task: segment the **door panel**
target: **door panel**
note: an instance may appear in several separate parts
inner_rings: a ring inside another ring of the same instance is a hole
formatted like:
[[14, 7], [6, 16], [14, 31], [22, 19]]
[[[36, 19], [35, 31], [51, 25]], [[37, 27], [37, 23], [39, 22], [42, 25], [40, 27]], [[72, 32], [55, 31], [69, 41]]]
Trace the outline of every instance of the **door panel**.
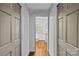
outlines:
[[15, 47], [15, 55], [18, 56], [20, 55], [20, 45], [19, 45]]
[[73, 56], [67, 52], [66, 51], [66, 56]]
[[62, 9], [63, 11], [62, 5], [62, 4], [56, 9], [58, 9], [57, 13], [58, 11], [58, 18], [61, 18], [63, 16]]
[[58, 47], [59, 54], [57, 55], [62, 56], [63, 56], [63, 48], [59, 46]]
[[12, 5], [13, 13], [16, 17], [20, 18], [20, 11], [21, 13], [20, 5], [19, 4], [15, 4], [13, 3]]
[[[58, 55], [63, 55], [64, 52], [64, 55], [66, 55], [66, 56], [79, 56], [79, 35], [78, 35], [79, 34], [78, 28], [79, 29], [79, 4], [74, 4], [74, 3], [65, 3], [65, 4], [63, 3], [63, 4], [58, 4], [58, 6], [57, 6], [57, 10], [59, 10], [60, 11], [61, 10], [62, 11], [62, 18], [59, 18], [59, 15], [58, 15], [58, 19], [57, 22], [58, 22], [58, 26], [57, 26], [58, 27], [58, 36], [61, 36], [61, 31], [62, 31], [62, 38], [58, 38]], [[61, 21], [58, 21], [62, 19], [62, 24]], [[62, 10], [61, 10], [61, 7], [62, 7]], [[59, 14], [60, 12], [58, 12]], [[62, 54], [60, 54], [61, 52]], [[61, 27], [61, 26], [63, 26]], [[62, 5], [62, 6], [61, 5]], [[61, 7], [60, 7], [61, 6]], [[63, 28], [63, 29], [62, 29]]]
[[19, 39], [20, 37], [20, 20], [18, 19], [16, 19], [16, 39]]
[[0, 10], [5, 12], [9, 14], [12, 14], [12, 10], [11, 5], [13, 4], [7, 3], [0, 3]]
[[2, 46], [6, 44], [10, 43], [11, 39], [10, 38], [10, 24], [11, 16], [6, 13], [5, 13], [1, 11], [0, 12], [0, 46]]
[[63, 36], [63, 20], [61, 18], [59, 21], [59, 39], [63, 39], [62, 36], [63, 38], [62, 34]]
[[67, 43], [71, 44], [76, 47], [77, 47], [77, 16], [78, 12], [73, 12], [75, 13], [72, 13], [68, 15], [67, 16]]
[[[12, 6], [13, 4], [10, 3], [8, 4], [8, 3], [4, 3], [4, 4], [2, 3], [0, 4], [0, 56], [16, 56], [17, 55], [19, 56], [21, 55], [21, 37], [20, 36], [21, 33], [20, 33], [21, 31], [20, 31], [21, 26], [20, 25], [21, 22], [19, 21], [22, 20], [20, 19], [20, 9], [22, 8], [18, 4], [14, 4], [14, 5], [17, 5], [17, 6], [14, 7], [18, 9], [17, 12], [16, 11], [13, 11], [13, 7]], [[18, 13], [18, 15], [16, 15]], [[18, 8], [17, 8], [18, 5]], [[14, 14], [14, 13], [16, 13]], [[19, 16], [18, 16], [19, 15]]]
[[6, 56], [11, 56], [11, 52], [10, 52], [5, 55]]

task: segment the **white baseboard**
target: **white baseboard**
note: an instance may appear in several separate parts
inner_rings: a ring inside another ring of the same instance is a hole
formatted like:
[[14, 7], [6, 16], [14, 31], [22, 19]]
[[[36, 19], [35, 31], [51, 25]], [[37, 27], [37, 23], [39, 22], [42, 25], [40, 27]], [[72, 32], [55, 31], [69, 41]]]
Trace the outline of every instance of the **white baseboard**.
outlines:
[[51, 56], [55, 56], [50, 52], [49, 50], [49, 55]]
[[24, 55], [27, 56], [29, 55], [29, 51]]

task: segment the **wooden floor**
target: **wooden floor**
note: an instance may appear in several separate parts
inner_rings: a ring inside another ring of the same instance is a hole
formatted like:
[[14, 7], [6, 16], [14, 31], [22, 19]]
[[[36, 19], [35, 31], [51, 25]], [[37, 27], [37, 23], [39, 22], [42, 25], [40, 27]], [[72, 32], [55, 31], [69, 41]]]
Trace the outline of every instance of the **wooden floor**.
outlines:
[[29, 56], [34, 56], [35, 54], [35, 52], [31, 52], [30, 51]]
[[[43, 53], [39, 55], [39, 52], [37, 55], [36, 52], [31, 52], [30, 51], [29, 56], [49, 56], [48, 51], [46, 54], [46, 51], [44, 55]], [[40, 51], [40, 53], [41, 53], [41, 52]]]
[[30, 51], [29, 56], [48, 56], [49, 54], [48, 53], [47, 46], [48, 48], [47, 43], [45, 40], [39, 40], [37, 41], [36, 42], [36, 51], [35, 52], [31, 52]]

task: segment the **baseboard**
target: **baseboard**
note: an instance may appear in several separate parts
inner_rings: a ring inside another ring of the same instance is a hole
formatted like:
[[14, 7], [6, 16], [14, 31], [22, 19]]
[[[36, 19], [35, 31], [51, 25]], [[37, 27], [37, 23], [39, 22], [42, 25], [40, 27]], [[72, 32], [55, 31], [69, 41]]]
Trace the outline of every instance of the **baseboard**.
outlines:
[[29, 55], [29, 51], [28, 51], [25, 56], [28, 56]]
[[51, 52], [49, 50], [49, 56], [53, 56]]

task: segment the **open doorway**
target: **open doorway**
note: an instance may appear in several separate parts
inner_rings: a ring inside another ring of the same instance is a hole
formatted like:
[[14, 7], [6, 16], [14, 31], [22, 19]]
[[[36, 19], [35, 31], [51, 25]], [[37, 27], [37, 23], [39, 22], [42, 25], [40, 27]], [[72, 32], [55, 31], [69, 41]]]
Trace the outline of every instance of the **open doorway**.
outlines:
[[[38, 55], [38, 52], [40, 56], [42, 51], [43, 52], [47, 55], [48, 55], [48, 17], [46, 16], [42, 17], [44, 16], [36, 16], [35, 19], [35, 24], [36, 28], [35, 26], [36, 30], [36, 41], [35, 39], [36, 45], [35, 43], [36, 47], [37, 48], [35, 48], [37, 52]], [[42, 54], [43, 54], [43, 53], [42, 52]]]

